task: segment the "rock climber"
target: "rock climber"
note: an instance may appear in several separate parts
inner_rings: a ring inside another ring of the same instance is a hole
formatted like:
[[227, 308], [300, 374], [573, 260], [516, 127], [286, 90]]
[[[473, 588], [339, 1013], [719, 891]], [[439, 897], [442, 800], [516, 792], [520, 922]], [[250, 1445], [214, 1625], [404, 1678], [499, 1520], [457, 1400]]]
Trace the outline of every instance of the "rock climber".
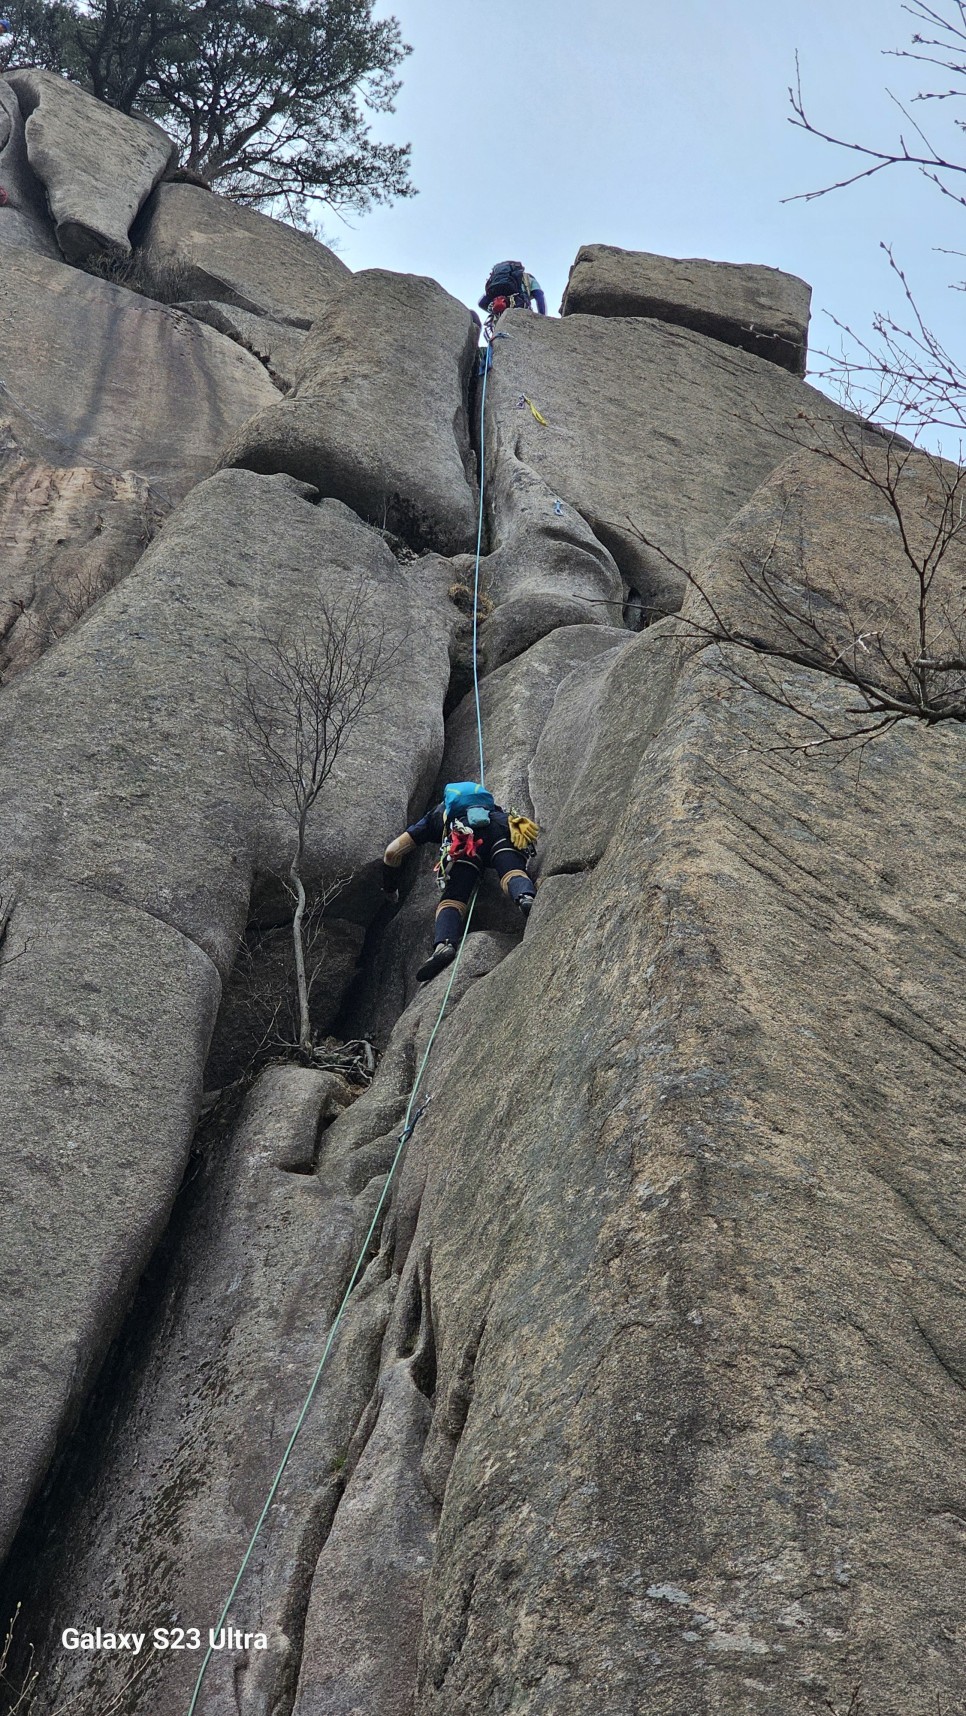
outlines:
[[491, 267], [479, 305], [489, 316], [495, 317], [512, 307], [530, 309], [535, 305], [538, 313], [543, 316], [547, 315], [545, 295], [536, 278], [527, 272], [520, 261], [502, 261]]
[[416, 973], [418, 981], [426, 982], [452, 962], [456, 954], [470, 899], [488, 864], [496, 870], [503, 891], [527, 917], [536, 892], [526, 867], [527, 854], [540, 830], [529, 818], [510, 813], [495, 803], [492, 795], [473, 781], [447, 784], [442, 801], [389, 844], [383, 858], [382, 887], [391, 900], [398, 899], [399, 868], [407, 854], [420, 845], [439, 842], [440, 856], [435, 869], [442, 895], [435, 915], [434, 952]]

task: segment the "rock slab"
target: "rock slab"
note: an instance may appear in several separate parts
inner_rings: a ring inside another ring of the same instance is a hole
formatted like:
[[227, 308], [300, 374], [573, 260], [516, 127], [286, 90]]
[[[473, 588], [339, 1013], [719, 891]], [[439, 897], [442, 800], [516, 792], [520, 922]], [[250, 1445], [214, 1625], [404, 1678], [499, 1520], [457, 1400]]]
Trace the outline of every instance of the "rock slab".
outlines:
[[152, 198], [139, 244], [139, 260], [147, 277], [167, 302], [177, 299], [214, 300], [278, 320], [289, 320], [304, 328], [315, 321], [350, 274], [345, 264], [327, 246], [283, 223], [196, 186], [164, 182]]
[[[251, 413], [279, 396], [260, 362], [233, 342], [188, 316], [26, 250], [5, 251], [0, 291], [0, 373], [4, 383], [3, 410], [19, 449], [52, 465], [94, 467], [111, 473], [135, 472], [151, 484], [169, 504], [214, 470], [223, 445]], [[46, 354], [42, 366], [35, 361], [38, 350]]]
[[771, 361], [801, 377], [805, 374], [811, 289], [803, 280], [771, 267], [693, 259], [677, 259], [605, 245], [582, 246], [572, 267], [561, 306], [561, 315], [585, 314], [613, 317], [647, 317], [687, 327]]

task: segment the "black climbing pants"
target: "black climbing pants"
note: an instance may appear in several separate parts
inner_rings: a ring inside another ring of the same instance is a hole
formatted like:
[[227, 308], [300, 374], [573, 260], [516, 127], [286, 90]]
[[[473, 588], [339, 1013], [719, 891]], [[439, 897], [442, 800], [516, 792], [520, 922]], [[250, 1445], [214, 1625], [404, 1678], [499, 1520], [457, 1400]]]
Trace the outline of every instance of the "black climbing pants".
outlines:
[[498, 831], [483, 855], [478, 859], [457, 858], [451, 867], [436, 913], [434, 931], [435, 945], [448, 941], [456, 945], [461, 937], [471, 895], [481, 877], [485, 863], [492, 865], [499, 877], [502, 890], [514, 902], [535, 894], [534, 885], [524, 866], [522, 854], [516, 850], [507, 836]]

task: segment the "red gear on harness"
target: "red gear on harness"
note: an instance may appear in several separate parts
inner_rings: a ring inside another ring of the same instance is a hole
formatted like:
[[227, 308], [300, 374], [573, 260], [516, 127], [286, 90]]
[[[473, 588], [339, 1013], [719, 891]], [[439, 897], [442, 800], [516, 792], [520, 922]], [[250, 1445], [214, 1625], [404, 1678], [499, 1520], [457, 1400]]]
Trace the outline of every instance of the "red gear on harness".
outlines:
[[481, 855], [483, 848], [483, 837], [474, 835], [471, 830], [460, 826], [455, 826], [446, 832], [434, 871], [440, 890], [444, 888], [453, 865], [459, 859], [476, 860]]
[[459, 858], [476, 859], [482, 851], [483, 843], [482, 838], [474, 835], [471, 831], [455, 827], [450, 836], [448, 857], [454, 861]]
[[489, 306], [489, 313], [494, 316], [501, 314], [511, 306], [511, 301], [508, 297], [500, 295], [492, 299]]

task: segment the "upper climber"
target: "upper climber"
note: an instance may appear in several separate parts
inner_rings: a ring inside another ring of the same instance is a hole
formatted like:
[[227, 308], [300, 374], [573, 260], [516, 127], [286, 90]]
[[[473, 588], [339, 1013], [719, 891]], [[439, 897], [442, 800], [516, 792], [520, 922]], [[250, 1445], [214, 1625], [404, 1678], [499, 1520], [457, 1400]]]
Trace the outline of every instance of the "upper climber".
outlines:
[[478, 306], [493, 317], [512, 307], [530, 309], [535, 305], [539, 315], [547, 315], [545, 295], [536, 278], [527, 272], [520, 261], [504, 261], [496, 264], [491, 268]]
[[435, 915], [434, 952], [416, 973], [420, 983], [428, 980], [454, 960], [471, 896], [488, 864], [497, 871], [503, 892], [527, 915], [535, 897], [535, 887], [526, 869], [527, 853], [540, 831], [528, 818], [514, 815], [496, 804], [491, 794], [472, 781], [447, 784], [442, 801], [389, 844], [384, 855], [382, 886], [391, 899], [397, 897], [400, 864], [414, 847], [433, 841], [441, 843], [436, 872], [442, 896]]

